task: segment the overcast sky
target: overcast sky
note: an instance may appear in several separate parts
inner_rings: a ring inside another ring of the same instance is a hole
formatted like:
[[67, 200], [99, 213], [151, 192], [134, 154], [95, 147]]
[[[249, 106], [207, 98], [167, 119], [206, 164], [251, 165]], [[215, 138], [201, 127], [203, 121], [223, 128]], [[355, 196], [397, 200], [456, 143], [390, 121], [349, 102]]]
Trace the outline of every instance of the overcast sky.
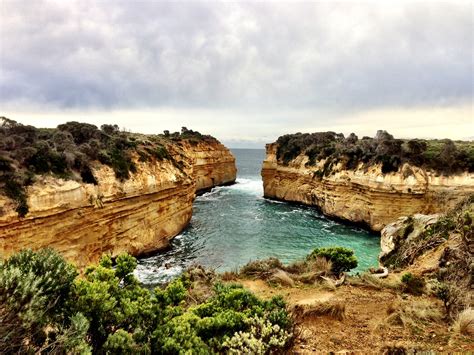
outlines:
[[165, 129], [178, 130], [183, 126], [211, 134], [232, 147], [260, 147], [286, 133], [330, 130], [373, 136], [377, 129], [385, 129], [399, 137], [465, 138], [474, 136], [473, 101], [473, 6], [471, 1], [457, 2], [323, 2], [311, 3], [289, 2], [256, 3], [131, 1], [0, 0], [0, 114], [26, 124], [51, 127], [66, 121], [75, 120], [99, 124], [112, 122], [132, 131], [157, 134]]

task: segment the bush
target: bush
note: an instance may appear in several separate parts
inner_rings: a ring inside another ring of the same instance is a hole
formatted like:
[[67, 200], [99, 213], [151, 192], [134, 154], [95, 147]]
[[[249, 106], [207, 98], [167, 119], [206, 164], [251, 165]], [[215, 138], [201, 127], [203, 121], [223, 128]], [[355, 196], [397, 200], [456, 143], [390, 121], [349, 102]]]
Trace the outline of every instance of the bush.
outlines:
[[[82, 277], [77, 277], [77, 271], [51, 250], [37, 252], [27, 251], [15, 255], [0, 265], [0, 347], [6, 352], [35, 352], [48, 351], [62, 353], [154, 353], [219, 353], [249, 349], [261, 349], [266, 353], [281, 350], [291, 337], [292, 324], [284, 302], [279, 296], [269, 300], [262, 300], [241, 286], [215, 283], [208, 295], [198, 302], [188, 303], [190, 292], [200, 279], [186, 274], [168, 284], [165, 288], [158, 288], [152, 291], [141, 286], [132, 273], [137, 265], [136, 259], [126, 254], [118, 255], [114, 263], [110, 257], [104, 256], [98, 265], [88, 267]], [[209, 278], [201, 281], [208, 284]], [[240, 339], [249, 340], [241, 344]]]
[[414, 295], [421, 295], [423, 292], [425, 286], [425, 282], [423, 278], [417, 276], [412, 274], [413, 273], [407, 272], [409, 273], [404, 273], [401, 278], [402, 284], [403, 282], [404, 292], [410, 293]]
[[341, 134], [336, 134], [335, 132], [299, 133], [281, 136], [277, 140], [277, 159], [283, 164], [287, 164], [301, 154], [307, 155], [308, 159], [307, 166], [313, 166], [325, 158], [325, 166], [326, 174], [331, 171], [327, 168], [339, 162], [343, 162], [345, 169], [356, 169], [361, 162], [367, 167], [377, 164], [381, 164], [381, 169], [384, 174], [395, 172], [405, 163], [429, 169], [442, 174], [448, 175], [458, 172], [466, 171], [474, 172], [474, 142], [468, 142], [445, 140], [411, 140], [407, 141], [396, 139], [385, 131], [378, 131], [375, 138], [365, 137], [361, 140], [353, 133], [346, 138]]
[[338, 275], [343, 272], [349, 271], [352, 269], [357, 267], [358, 263], [353, 250], [347, 248], [341, 247], [329, 247], [327, 248], [315, 248], [312, 252], [308, 257], [309, 260], [316, 259], [317, 257], [321, 257], [325, 258], [332, 263], [332, 270], [334, 274]]
[[0, 348], [7, 353], [20, 352], [33, 352], [41, 348], [48, 347], [65, 350], [84, 346], [81, 337], [88, 325], [81, 315], [71, 313], [68, 303], [74, 279], [78, 274], [72, 265], [67, 264], [61, 256], [48, 248], [36, 253], [29, 250], [19, 252], [0, 264]]

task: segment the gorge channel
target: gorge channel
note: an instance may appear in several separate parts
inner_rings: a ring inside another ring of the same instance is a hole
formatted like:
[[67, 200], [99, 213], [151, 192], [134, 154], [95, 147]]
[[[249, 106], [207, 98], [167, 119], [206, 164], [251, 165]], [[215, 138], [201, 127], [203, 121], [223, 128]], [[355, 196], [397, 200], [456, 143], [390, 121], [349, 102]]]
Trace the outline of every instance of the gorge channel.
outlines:
[[355, 271], [361, 271], [378, 264], [377, 259], [380, 249], [380, 236], [360, 228], [340, 223], [327, 218], [318, 212], [315, 208], [264, 199], [262, 182], [260, 174], [263, 161], [265, 157], [265, 150], [245, 149], [232, 149], [239, 173], [235, 185], [218, 187], [196, 198], [193, 208], [193, 216], [189, 225], [183, 232], [172, 240], [170, 248], [155, 255], [140, 259], [136, 274], [143, 283], [150, 285], [159, 284], [179, 274], [188, 266], [194, 263], [222, 271], [234, 270], [252, 260], [276, 257], [286, 263], [301, 259], [315, 248], [323, 246], [344, 246], [354, 250], [360, 264]]

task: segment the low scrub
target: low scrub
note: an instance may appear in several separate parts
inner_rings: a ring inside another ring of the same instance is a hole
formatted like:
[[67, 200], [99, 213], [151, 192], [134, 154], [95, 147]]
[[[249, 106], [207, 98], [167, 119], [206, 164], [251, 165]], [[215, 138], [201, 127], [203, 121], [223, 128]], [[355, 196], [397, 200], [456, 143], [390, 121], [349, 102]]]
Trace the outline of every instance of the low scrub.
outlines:
[[348, 283], [355, 286], [364, 286], [372, 288], [378, 290], [386, 289], [396, 291], [402, 290], [402, 282], [392, 279], [384, 279], [377, 277], [370, 273], [364, 272], [362, 274], [348, 278]]
[[404, 292], [409, 293], [415, 295], [419, 295], [423, 294], [425, 286], [425, 282], [423, 278], [415, 275], [409, 272], [406, 272], [408, 273], [404, 273], [401, 277], [401, 279], [403, 290]]
[[2, 262], [0, 266], [0, 348], [7, 353], [138, 353], [166, 354], [187, 353], [269, 353], [283, 349], [292, 338], [292, 322], [283, 299], [278, 297], [263, 301], [237, 284], [224, 284], [217, 282], [214, 274], [201, 268], [190, 270], [163, 288], [152, 290], [140, 286], [133, 273], [137, 263], [134, 258], [126, 254], [119, 255], [114, 262], [108, 257], [103, 257], [98, 265], [88, 267], [82, 277], [77, 276], [77, 271], [61, 257], [51, 250], [37, 252], [23, 251]]
[[301, 321], [301, 320], [314, 317], [325, 316], [341, 321], [345, 319], [346, 315], [346, 308], [344, 303], [339, 301], [330, 301], [326, 302], [318, 303], [310, 305], [296, 305], [293, 310], [293, 315], [294, 313], [296, 319]]
[[441, 322], [443, 318], [443, 314], [437, 306], [428, 300], [420, 299], [404, 300], [398, 299], [391, 304], [387, 311], [387, 316], [383, 323], [379, 324], [379, 328], [397, 326], [401, 326], [409, 328], [414, 331], [416, 331], [425, 326], [433, 322]]
[[214, 138], [183, 128], [182, 132], [169, 133], [162, 135], [146, 136], [123, 131], [116, 125], [105, 124], [99, 128], [92, 124], [76, 122], [67, 122], [53, 129], [44, 129], [22, 124], [4, 117], [0, 117], [0, 192], [10, 198], [16, 205], [15, 209], [20, 217], [24, 217], [28, 213], [27, 194], [27, 187], [34, 182], [36, 175], [50, 174], [63, 179], [73, 179], [84, 182], [97, 185], [98, 181], [94, 175], [93, 168], [99, 163], [109, 166], [114, 170], [116, 178], [123, 181], [129, 179], [131, 175], [137, 171], [136, 160], [141, 162], [169, 160], [181, 170], [180, 164], [174, 160], [167, 147], [171, 141], [188, 141], [192, 144], [207, 141], [217, 142]]
[[[362, 166], [366, 168], [377, 164], [381, 166], [382, 173], [396, 172], [405, 163], [431, 170], [446, 175], [464, 171], [474, 172], [474, 143], [469, 141], [431, 140], [414, 139], [410, 140], [397, 139], [387, 132], [379, 130], [374, 138], [368, 137], [359, 138], [353, 133], [346, 137], [342, 134], [333, 132], [301, 133], [283, 135], [277, 139], [277, 157], [280, 163], [287, 164], [302, 153], [308, 157], [308, 166], [313, 166], [320, 162], [324, 162], [322, 167], [314, 172], [314, 176], [318, 178], [331, 174], [334, 166], [341, 163], [344, 169], [355, 169]], [[409, 170], [406, 174], [413, 174]]]
[[[252, 261], [242, 267], [237, 275], [241, 276], [262, 279], [273, 285], [279, 285], [287, 287], [293, 287], [296, 283], [324, 286], [330, 289], [334, 289], [339, 281], [335, 280], [343, 272], [348, 271], [357, 266], [357, 260], [352, 250], [341, 247], [332, 247], [330, 248], [317, 248], [303, 260], [297, 261], [289, 265], [284, 265], [281, 261], [276, 258], [270, 258], [262, 260]], [[227, 278], [230, 276], [226, 275], [223, 277]]]
[[350, 270], [357, 267], [358, 263], [353, 250], [347, 248], [341, 247], [329, 247], [325, 248], [318, 248], [314, 249], [312, 253], [306, 258], [309, 260], [314, 260], [318, 258], [323, 258], [331, 262], [332, 272], [337, 275]]

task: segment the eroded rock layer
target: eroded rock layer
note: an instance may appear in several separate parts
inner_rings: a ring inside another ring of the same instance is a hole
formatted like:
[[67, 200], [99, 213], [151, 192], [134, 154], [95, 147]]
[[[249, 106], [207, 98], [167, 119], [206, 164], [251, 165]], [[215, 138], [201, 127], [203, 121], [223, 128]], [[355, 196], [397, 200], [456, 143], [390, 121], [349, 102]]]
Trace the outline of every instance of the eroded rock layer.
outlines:
[[184, 148], [193, 158], [193, 176], [196, 183], [196, 191], [199, 192], [205, 191], [217, 185], [223, 185], [235, 182], [237, 170], [236, 171], [235, 159], [225, 146], [219, 143], [213, 144], [208, 144], [204, 142], [200, 142], [196, 144], [187, 143]]
[[21, 249], [51, 247], [59, 251], [69, 260], [82, 267], [92, 262], [96, 262], [103, 253], [108, 253], [114, 256], [124, 251], [137, 255], [155, 251], [167, 246], [170, 239], [182, 231], [190, 221], [196, 190], [207, 188], [236, 181], [235, 159], [228, 149], [218, 142], [202, 142], [192, 145], [185, 141], [178, 144], [169, 144], [168, 149], [174, 158], [160, 161], [155, 159], [147, 162], [136, 160], [137, 170], [128, 180], [119, 181], [111, 168], [99, 164], [93, 171], [99, 185], [88, 184], [72, 180], [64, 180], [46, 176], [38, 177], [35, 183], [28, 188], [28, 198], [29, 212], [25, 218], [19, 218], [13, 202], [0, 194], [0, 254], [5, 257]]
[[380, 231], [384, 226], [400, 217], [417, 213], [430, 214], [443, 212], [474, 192], [474, 175], [467, 173], [449, 176], [442, 176], [405, 163], [398, 172], [382, 174], [380, 166], [373, 166], [368, 168], [360, 166], [353, 170], [342, 169], [340, 165], [334, 166], [328, 174], [324, 175], [320, 174], [324, 165], [324, 160], [319, 161], [316, 166], [305, 166], [309, 159], [303, 153], [285, 165], [277, 161], [277, 143], [266, 145], [266, 158], [263, 163], [262, 174], [264, 189], [264, 196], [268, 198], [301, 203], [318, 207], [324, 214], [352, 222], [364, 224], [374, 231]]

